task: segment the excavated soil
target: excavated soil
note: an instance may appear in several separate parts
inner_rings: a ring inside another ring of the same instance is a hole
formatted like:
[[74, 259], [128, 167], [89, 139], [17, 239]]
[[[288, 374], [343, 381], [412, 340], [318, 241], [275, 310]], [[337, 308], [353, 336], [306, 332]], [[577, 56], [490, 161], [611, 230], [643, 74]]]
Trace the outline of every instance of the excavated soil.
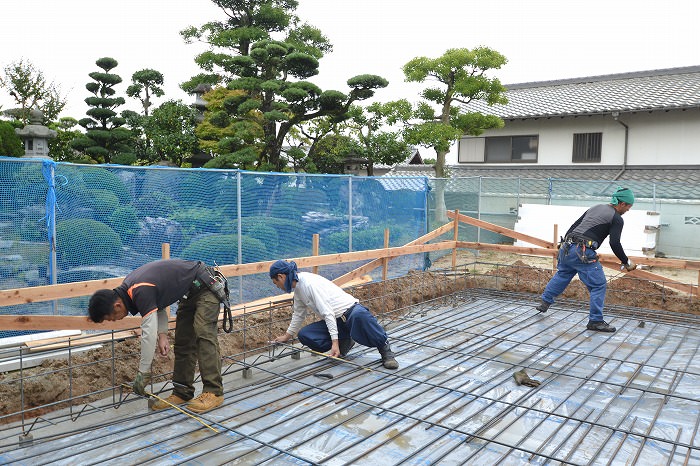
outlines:
[[[39, 366], [23, 370], [0, 374], [0, 424], [20, 419], [18, 412], [24, 411], [25, 419], [70, 406], [78, 406], [97, 399], [112, 396], [114, 387], [125, 392], [130, 390], [120, 384], [129, 384], [135, 375], [139, 357], [139, 339], [132, 338], [121, 341], [108, 342], [100, 348], [76, 354], [69, 359], [45, 361]], [[479, 287], [539, 295], [552, 275], [550, 259], [519, 257], [518, 261], [505, 265], [487, 263], [476, 266], [466, 265], [463, 273], [449, 274], [413, 271], [404, 277], [381, 283], [371, 283], [353, 288], [352, 293], [377, 315], [381, 314], [384, 321], [399, 317], [410, 305], [441, 297], [466, 288]], [[286, 329], [290, 314], [289, 306], [236, 318], [232, 333], [219, 332], [221, 354], [237, 361], [253, 361], [257, 358], [267, 357], [266, 342]], [[696, 314], [700, 315], [700, 306], [695, 298], [670, 290], [662, 284], [625, 278], [623, 273], [610, 276], [605, 305], [617, 305]], [[173, 351], [166, 357], [156, 356], [153, 368], [154, 382], [169, 381], [173, 366]], [[574, 280], [561, 297], [588, 302], [588, 291], [580, 281]], [[435, 263], [433, 269], [448, 266], [444, 259]]]

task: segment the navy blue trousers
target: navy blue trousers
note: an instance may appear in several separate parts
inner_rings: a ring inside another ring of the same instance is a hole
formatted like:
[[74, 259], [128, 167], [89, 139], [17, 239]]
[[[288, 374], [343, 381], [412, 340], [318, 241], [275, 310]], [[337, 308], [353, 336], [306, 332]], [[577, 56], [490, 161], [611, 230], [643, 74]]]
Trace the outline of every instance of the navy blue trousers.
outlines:
[[[588, 249], [584, 249], [579, 245], [563, 245], [559, 252], [558, 259], [557, 272], [548, 283], [541, 297], [543, 301], [552, 304], [557, 296], [561, 294], [569, 284], [576, 273], [590, 292], [589, 321], [603, 321], [603, 307], [606, 293], [607, 281], [602, 266], [598, 261], [595, 251]], [[580, 255], [586, 255], [588, 262], [581, 261]]]
[[[345, 323], [341, 318], [336, 319], [339, 340], [351, 338], [358, 343], [368, 347], [381, 348], [387, 343], [388, 338], [386, 332], [373, 315], [362, 305], [356, 303]], [[319, 352], [325, 352], [330, 350], [332, 346], [331, 338], [325, 321], [317, 321], [302, 328], [298, 333], [298, 338], [301, 343], [313, 350]]]

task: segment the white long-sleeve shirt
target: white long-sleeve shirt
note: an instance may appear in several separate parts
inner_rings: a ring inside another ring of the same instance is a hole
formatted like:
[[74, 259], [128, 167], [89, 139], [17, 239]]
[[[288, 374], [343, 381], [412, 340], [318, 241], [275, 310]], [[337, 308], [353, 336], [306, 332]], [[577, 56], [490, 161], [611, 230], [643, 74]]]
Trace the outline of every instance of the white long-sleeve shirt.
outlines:
[[294, 296], [292, 317], [287, 332], [295, 337], [301, 328], [307, 313], [309, 309], [316, 313], [327, 325], [331, 339], [338, 339], [338, 333], [336, 319], [357, 302], [357, 299], [329, 280], [319, 275], [307, 272], [298, 272], [298, 281], [294, 289]]

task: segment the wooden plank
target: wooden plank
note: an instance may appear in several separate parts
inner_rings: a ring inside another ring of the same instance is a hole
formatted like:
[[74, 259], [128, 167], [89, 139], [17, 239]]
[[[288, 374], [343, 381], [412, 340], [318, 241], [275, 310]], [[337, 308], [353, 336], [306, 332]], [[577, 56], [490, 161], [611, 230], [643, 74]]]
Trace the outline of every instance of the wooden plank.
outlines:
[[[378, 259], [366, 264], [333, 280], [337, 284], [341, 286], [346, 282], [368, 273], [382, 265], [382, 260]], [[454, 223], [450, 222], [406, 244], [404, 247], [419, 244], [423, 244], [448, 232], [454, 227]]]
[[[97, 330], [107, 332], [113, 330], [131, 330], [139, 334], [141, 317], [130, 316], [118, 321], [107, 321], [97, 324], [88, 320], [87, 316], [25, 315], [21, 316], [11, 315], [0, 316], [0, 329], [7, 330]], [[232, 315], [241, 315], [247, 312], [253, 312], [265, 307], [280, 305], [291, 301], [292, 293], [263, 298], [255, 301], [232, 306]], [[344, 285], [345, 286], [352, 286], [372, 281], [371, 276], [362, 276]], [[175, 328], [175, 318], [170, 318], [168, 326], [170, 330]], [[219, 319], [223, 319], [223, 312], [220, 312]]]
[[108, 333], [91, 336], [65, 337], [43, 340], [38, 340], [26, 343], [25, 346], [32, 352], [46, 351], [66, 348], [105, 343], [115, 340], [129, 338], [136, 336], [136, 332], [132, 330], [112, 333]]
[[[101, 288], [115, 288], [121, 284], [124, 277], [96, 280], [55, 285], [48, 285], [26, 288], [0, 290], [0, 306], [5, 306], [47, 301], [73, 297], [88, 296]], [[409, 246], [325, 255], [313, 257], [294, 258], [300, 268], [304, 268], [323, 265], [352, 262], [386, 257], [391, 258], [406, 254], [412, 254], [452, 248], [455, 242], [443, 242], [425, 245], [416, 244]], [[274, 261], [255, 262], [257, 263], [226, 265], [220, 266], [221, 271], [228, 277], [269, 272], [270, 267]], [[367, 272], [357, 275], [363, 275]]]
[[[648, 271], [637, 269], [636, 270], [625, 272], [625, 274], [636, 278], [648, 280], [656, 282], [660, 282], [663, 286], [698, 296], [698, 286], [690, 284], [681, 283]], [[619, 260], [617, 262], [605, 260], [601, 260], [600, 263], [604, 266], [621, 272]], [[637, 261], [633, 258], [635, 262]]]
[[456, 214], [452, 211], [448, 211], [447, 214], [448, 218], [456, 218], [465, 223], [482, 228], [516, 239], [545, 248], [551, 248], [555, 246], [554, 243], [524, 234], [501, 226], [460, 214]]

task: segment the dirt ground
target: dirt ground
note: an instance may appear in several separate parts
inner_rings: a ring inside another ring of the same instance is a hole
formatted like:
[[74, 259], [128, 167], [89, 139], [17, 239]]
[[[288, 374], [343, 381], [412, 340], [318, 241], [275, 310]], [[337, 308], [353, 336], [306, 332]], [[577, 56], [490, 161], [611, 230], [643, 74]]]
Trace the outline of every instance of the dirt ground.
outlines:
[[[12, 413], [25, 412], [25, 419], [70, 406], [79, 406], [96, 399], [112, 396], [113, 388], [132, 381], [138, 364], [140, 343], [137, 338], [130, 338], [73, 356], [69, 361], [64, 359], [47, 361], [34, 368], [0, 374], [0, 424], [18, 420], [20, 416]], [[552, 259], [532, 256], [519, 256], [486, 252], [479, 255], [466, 254], [458, 260], [469, 273], [447, 274], [433, 271], [451, 266], [451, 255], [435, 261], [430, 271], [423, 272], [415, 271], [386, 283], [370, 283], [355, 288], [352, 293], [374, 312], [390, 319], [397, 317], [410, 305], [449, 294], [470, 287], [482, 287], [534, 294], [534, 299], [540, 294], [552, 274]], [[606, 305], [620, 305], [660, 310], [700, 314], [700, 305], [697, 299], [667, 288], [663, 284], [626, 278], [624, 273], [613, 272], [609, 276]], [[284, 332], [289, 321], [290, 311], [288, 307], [245, 316], [245, 319], [236, 319], [232, 333], [220, 333], [221, 354], [236, 360], [251, 360], [267, 354], [265, 349], [259, 350], [273, 337]], [[166, 357], [155, 357], [153, 369], [155, 383], [170, 380], [173, 364], [173, 351]], [[688, 284], [697, 284], [697, 271], [670, 270], [651, 270], [669, 279]], [[561, 297], [588, 302], [588, 291], [576, 278]]]

